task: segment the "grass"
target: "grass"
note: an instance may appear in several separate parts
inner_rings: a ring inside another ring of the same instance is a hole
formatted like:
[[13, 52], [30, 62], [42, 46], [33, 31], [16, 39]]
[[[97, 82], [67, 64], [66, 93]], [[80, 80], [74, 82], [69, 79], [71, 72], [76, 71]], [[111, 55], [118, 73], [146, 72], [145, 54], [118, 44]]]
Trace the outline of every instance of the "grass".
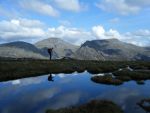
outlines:
[[128, 77], [132, 80], [138, 80], [136, 81], [141, 80], [146, 80], [150, 79], [150, 70], [137, 70], [133, 71], [121, 70], [123, 71], [118, 71], [113, 73], [114, 75], [121, 78], [124, 77]]
[[[144, 80], [150, 80], [150, 72], [149, 65], [150, 63], [148, 62], [149, 63], [139, 62], [122, 62], [121, 66], [118, 61], [117, 63], [116, 61], [116, 65], [117, 64], [122, 68], [118, 68], [120, 69], [112, 72], [113, 76], [112, 75], [104, 74], [104, 76], [95, 76], [91, 78], [91, 80], [97, 83], [105, 84], [116, 85], [120, 85], [127, 81], [131, 81], [132, 80], [136, 81], [137, 84], [142, 85], [144, 84]], [[133, 69], [126, 68], [129, 67]], [[125, 66], [127, 67], [122, 67]], [[113, 66], [115, 66], [114, 64]]]
[[91, 80], [97, 83], [107, 84], [110, 85], [120, 85], [124, 82], [123, 81], [112, 77], [112, 76], [107, 75], [105, 76], [95, 76], [91, 78]]
[[[131, 66], [135, 67], [134, 66], [139, 69], [150, 69], [150, 62], [144, 62], [140, 61], [136, 62], [130, 61], [126, 62], [122, 61], [95, 61], [77, 60], [51, 60], [53, 61], [45, 60], [35, 60], [29, 59], [31, 60], [26, 59], [22, 60], [16, 59], [18, 60], [0, 60], [0, 81], [5, 81], [10, 80], [27, 77], [43, 75], [44, 74], [55, 73], [53, 74], [62, 73], [71, 73], [75, 71], [79, 72], [83, 72], [86, 70], [91, 73], [93, 74], [96, 73], [101, 73], [112, 72], [116, 71], [120, 68], [124, 68], [128, 66], [133, 67]], [[131, 76], [129, 72], [118, 72], [120, 73], [115, 73], [117, 77], [118, 76], [119, 78], [119, 75], [123, 76], [128, 73], [133, 80], [133, 76]], [[144, 75], [146, 79], [147, 77], [147, 72]], [[137, 72], [140, 73], [144, 73], [142, 72]], [[138, 74], [137, 74], [138, 76], [140, 75]], [[138, 77], [138, 78], [142, 79], [139, 77]]]
[[55, 110], [50, 109], [45, 112], [47, 113], [123, 113], [122, 109], [117, 105], [114, 103], [110, 101], [102, 100], [94, 100], [86, 104], [76, 107], [63, 108]]
[[112, 73], [114, 75], [112, 76], [113, 75], [104, 74], [104, 76], [94, 76], [90, 79], [96, 83], [106, 84], [115, 85], [120, 85], [124, 83], [125, 82], [133, 80], [136, 81], [137, 84], [142, 85], [144, 84], [144, 80], [150, 80], [150, 70], [135, 70], [131, 71], [126, 69], [124, 69], [120, 71], [116, 71]]

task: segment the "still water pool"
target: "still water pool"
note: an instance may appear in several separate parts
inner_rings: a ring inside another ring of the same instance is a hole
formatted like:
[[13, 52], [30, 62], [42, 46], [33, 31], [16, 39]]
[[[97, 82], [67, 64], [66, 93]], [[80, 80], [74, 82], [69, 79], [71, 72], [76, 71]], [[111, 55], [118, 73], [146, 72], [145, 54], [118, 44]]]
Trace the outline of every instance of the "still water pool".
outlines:
[[146, 98], [150, 98], [150, 81], [146, 81], [144, 85], [138, 85], [133, 81], [124, 83], [123, 85], [118, 86], [99, 84], [95, 83], [91, 81], [91, 77], [92, 75], [87, 72], [83, 72], [85, 73], [59, 74], [52, 74], [53, 78], [52, 79], [50, 75], [46, 75], [21, 79], [5, 82], [0, 82], [0, 113], [44, 113], [48, 108], [56, 109], [64, 107], [79, 105], [90, 101], [95, 99], [110, 100], [121, 106], [125, 113], [144, 113], [146, 112], [135, 103], [139, 102], [142, 99]]

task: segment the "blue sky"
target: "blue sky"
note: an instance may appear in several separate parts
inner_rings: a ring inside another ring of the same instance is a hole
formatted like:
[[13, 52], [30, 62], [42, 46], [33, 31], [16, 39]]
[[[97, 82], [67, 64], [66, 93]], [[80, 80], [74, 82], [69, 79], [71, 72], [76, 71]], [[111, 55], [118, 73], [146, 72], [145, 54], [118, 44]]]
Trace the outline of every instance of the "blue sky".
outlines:
[[19, 41], [17, 40], [24, 41], [34, 43], [40, 40], [51, 37], [57, 37], [77, 45], [81, 44], [87, 40], [116, 38], [122, 41], [134, 44], [141, 46], [149, 46], [150, 44], [150, 0], [0, 0], [0, 43], [8, 42], [13, 41]]

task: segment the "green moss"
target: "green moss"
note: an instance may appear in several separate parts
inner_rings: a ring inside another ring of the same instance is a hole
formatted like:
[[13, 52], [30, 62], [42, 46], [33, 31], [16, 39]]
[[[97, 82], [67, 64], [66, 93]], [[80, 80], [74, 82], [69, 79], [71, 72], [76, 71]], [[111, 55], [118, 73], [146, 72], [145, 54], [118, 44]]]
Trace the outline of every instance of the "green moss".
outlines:
[[150, 71], [146, 70], [148, 71], [142, 70], [144, 71], [140, 70], [142, 71], [133, 71], [121, 70], [123, 71], [119, 71], [112, 73], [116, 76], [123, 77], [127, 77], [128, 76], [129, 77], [133, 80], [145, 80], [150, 79]]
[[115, 78], [123, 81], [130, 81], [132, 79], [128, 76], [118, 76]]
[[124, 82], [120, 80], [112, 77], [113, 76], [107, 76], [109, 75], [105, 76], [107, 75], [103, 76], [95, 76], [91, 78], [91, 80], [97, 83], [107, 84], [114, 85], [120, 85]]

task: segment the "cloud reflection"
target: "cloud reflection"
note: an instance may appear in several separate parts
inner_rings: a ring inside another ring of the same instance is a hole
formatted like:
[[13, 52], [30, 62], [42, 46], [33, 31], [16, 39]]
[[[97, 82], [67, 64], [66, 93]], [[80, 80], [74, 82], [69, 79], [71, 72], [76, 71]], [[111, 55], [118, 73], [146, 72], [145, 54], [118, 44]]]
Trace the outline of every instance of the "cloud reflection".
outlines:
[[142, 113], [144, 112], [140, 109], [138, 109], [138, 106], [136, 104], [139, 100], [143, 98], [144, 95], [143, 95], [141, 91], [137, 88], [134, 89], [134, 88], [121, 87], [116, 90], [111, 90], [107, 92], [105, 92], [97, 97], [97, 98], [111, 100], [116, 103], [122, 107], [123, 110], [124, 108], [125, 113], [132, 113], [136, 111], [136, 113]]
[[46, 79], [46, 77], [44, 76], [40, 76], [38, 77], [34, 77], [19, 79], [11, 81], [10, 81], [12, 85], [17, 85], [24, 86], [34, 84], [39, 84], [45, 81]]

